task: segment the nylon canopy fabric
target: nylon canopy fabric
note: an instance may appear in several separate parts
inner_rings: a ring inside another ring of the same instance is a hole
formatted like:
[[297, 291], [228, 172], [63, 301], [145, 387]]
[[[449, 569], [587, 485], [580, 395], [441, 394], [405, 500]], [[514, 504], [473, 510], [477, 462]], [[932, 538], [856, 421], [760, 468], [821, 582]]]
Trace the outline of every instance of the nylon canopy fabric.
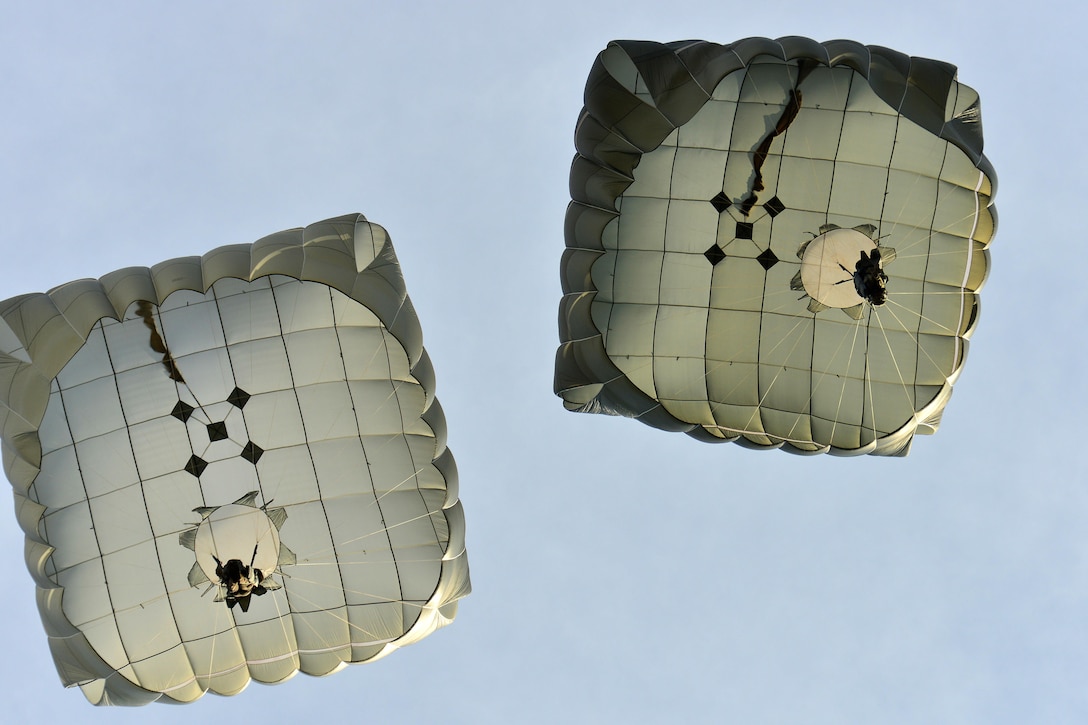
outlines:
[[190, 702], [205, 693], [236, 694], [252, 680], [275, 684], [300, 672], [324, 676], [350, 663], [374, 660], [449, 623], [470, 587], [456, 469], [447, 445], [444, 415], [434, 395], [434, 376], [387, 232], [359, 215], [349, 215], [152, 267], [129, 269], [0, 302], [0, 435], [40, 610], [57, 668], [66, 686], [79, 685], [94, 704], [138, 705], [153, 701]]
[[954, 65], [842, 39], [826, 43], [791, 36], [775, 40], [754, 37], [734, 43], [615, 41], [600, 53], [589, 74], [570, 176], [571, 200], [566, 219], [555, 390], [568, 410], [623, 415], [698, 438], [801, 453], [907, 455], [915, 433], [934, 433], [966, 355], [989, 265], [988, 246], [996, 228], [996, 175], [984, 154], [978, 93], [957, 81]]

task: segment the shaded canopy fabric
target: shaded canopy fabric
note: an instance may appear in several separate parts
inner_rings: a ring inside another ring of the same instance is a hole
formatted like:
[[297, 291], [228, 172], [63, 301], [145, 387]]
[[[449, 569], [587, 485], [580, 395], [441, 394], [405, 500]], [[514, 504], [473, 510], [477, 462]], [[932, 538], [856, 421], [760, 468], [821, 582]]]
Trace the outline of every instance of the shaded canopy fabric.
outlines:
[[790, 36], [776, 40], [755, 37], [734, 43], [615, 41], [600, 53], [590, 73], [578, 125], [565, 233], [555, 390], [569, 410], [629, 416], [706, 441], [730, 441], [803, 453], [906, 455], [915, 433], [934, 433], [960, 371], [978, 318], [978, 295], [990, 266], [987, 248], [996, 228], [994, 171], [984, 155], [978, 94], [956, 81], [955, 66], [844, 40], [822, 43]]
[[[434, 395], [434, 376], [387, 232], [358, 215], [349, 215], [152, 267], [127, 269], [0, 303], [0, 435], [42, 617], [63, 683], [79, 686], [96, 705], [194, 701], [207, 691], [235, 695], [253, 679], [269, 684], [301, 672], [323, 676], [351, 663], [374, 660], [453, 621], [458, 600], [470, 592], [463, 517], [442, 411]], [[231, 560], [258, 587], [251, 596], [235, 599], [223, 581]]]

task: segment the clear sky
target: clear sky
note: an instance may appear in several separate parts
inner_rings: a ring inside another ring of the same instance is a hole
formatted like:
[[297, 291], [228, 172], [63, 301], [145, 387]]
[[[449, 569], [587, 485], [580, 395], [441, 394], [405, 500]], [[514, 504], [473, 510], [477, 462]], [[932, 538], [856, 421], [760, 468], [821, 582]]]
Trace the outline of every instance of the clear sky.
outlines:
[[[235, 243], [357, 210], [390, 231], [423, 329], [460, 474], [474, 589], [453, 625], [379, 662], [320, 679], [301, 676], [279, 687], [252, 686], [235, 698], [208, 697], [184, 707], [97, 710], [59, 684], [38, 618], [20, 530], [12, 513], [0, 517], [0, 574], [5, 584], [0, 664], [5, 720], [60, 722], [302, 721], [316, 717], [378, 723], [734, 722], [743, 723], [1056, 723], [1088, 721], [1088, 493], [1080, 447], [1086, 394], [1078, 229], [1075, 168], [1085, 166], [1082, 30], [1088, 11], [1071, 2], [966, 4], [932, 0], [898, 3], [585, 2], [378, 3], [196, 2], [6, 3], [0, 11], [0, 192], [1, 298]], [[997, 169], [999, 226], [971, 352], [937, 436], [917, 438], [907, 459], [805, 457], [704, 444], [622, 419], [566, 413], [552, 391], [561, 252], [573, 134], [587, 71], [611, 38], [733, 40], [752, 35], [847, 38], [955, 63], [961, 80], [981, 93], [987, 154]]]

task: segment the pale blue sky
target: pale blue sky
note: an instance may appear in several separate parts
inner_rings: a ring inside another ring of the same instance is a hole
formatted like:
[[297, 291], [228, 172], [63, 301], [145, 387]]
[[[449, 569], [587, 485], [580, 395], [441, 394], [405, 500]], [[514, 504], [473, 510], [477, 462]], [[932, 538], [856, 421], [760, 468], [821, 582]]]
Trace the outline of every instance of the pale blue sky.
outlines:
[[[1088, 12], [1071, 2], [957, 4], [927, 0], [904, 3], [654, 3], [626, 2], [419, 4], [192, 2], [165, 11], [139, 2], [5, 4], [0, 11], [0, 200], [5, 298], [131, 265], [148, 265], [357, 210], [389, 230], [435, 367], [461, 483], [474, 588], [452, 626], [379, 662], [321, 679], [306, 678], [175, 708], [97, 709], [58, 682], [41, 628], [14, 515], [0, 516], [0, 571], [6, 583], [0, 676], [11, 722], [185, 722], [224, 718], [284, 723], [314, 717], [383, 723], [723, 722], [754, 723], [1082, 722], [1088, 719], [1088, 498], [1080, 443], [1086, 397], [1079, 323], [1085, 317], [1076, 227], [1068, 222], [1085, 156], [1081, 31]], [[597, 52], [614, 38], [731, 40], [788, 35], [852, 39], [951, 62], [981, 95], [987, 154], [997, 169], [999, 225], [978, 331], [938, 435], [918, 438], [908, 459], [805, 457], [703, 444], [626, 420], [566, 413], [551, 391], [567, 177], [585, 78]]]

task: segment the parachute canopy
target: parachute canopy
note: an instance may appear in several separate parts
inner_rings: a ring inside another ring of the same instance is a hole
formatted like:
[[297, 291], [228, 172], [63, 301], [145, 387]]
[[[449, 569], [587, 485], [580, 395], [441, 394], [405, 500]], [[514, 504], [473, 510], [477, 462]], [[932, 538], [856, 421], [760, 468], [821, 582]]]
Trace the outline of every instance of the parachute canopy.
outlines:
[[444, 415], [433, 395], [434, 376], [389, 237], [361, 215], [350, 215], [153, 267], [128, 269], [0, 303], [0, 434], [42, 616], [59, 675], [97, 704], [141, 704], [156, 700], [188, 703], [209, 690], [225, 695], [240, 692], [251, 679], [274, 684], [300, 672], [323, 676], [351, 663], [376, 659], [449, 623], [470, 587], [456, 469], [447, 447]]
[[995, 230], [995, 173], [984, 156], [978, 94], [956, 81], [955, 66], [843, 40], [822, 43], [790, 36], [777, 40], [753, 38], [732, 43], [616, 41], [600, 53], [589, 75], [570, 177], [572, 200], [567, 214], [555, 390], [569, 410], [631, 416], [662, 429], [684, 431], [704, 441], [735, 441], [754, 447], [780, 447], [799, 453], [906, 455], [914, 433], [933, 433], [963, 365], [989, 263], [987, 247]]

